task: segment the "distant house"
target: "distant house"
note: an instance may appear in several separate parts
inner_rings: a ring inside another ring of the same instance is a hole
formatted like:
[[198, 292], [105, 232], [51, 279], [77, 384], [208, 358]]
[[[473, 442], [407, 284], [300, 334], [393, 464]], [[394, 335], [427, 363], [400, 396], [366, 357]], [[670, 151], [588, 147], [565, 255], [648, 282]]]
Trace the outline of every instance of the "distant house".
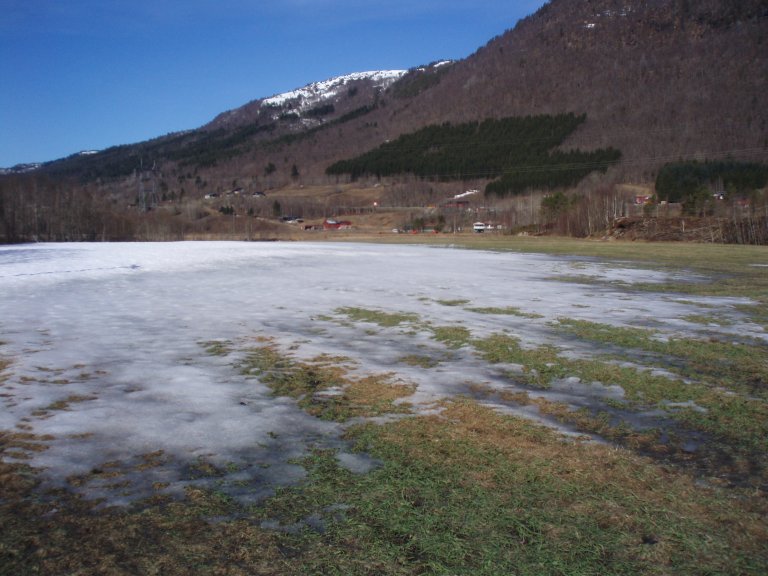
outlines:
[[209, 193], [204, 196], [205, 199], [214, 199], [219, 197], [219, 194], [217, 193]]
[[326, 219], [323, 223], [323, 230], [329, 230], [350, 229], [352, 226], [352, 222], [348, 221], [339, 221], [331, 219]]
[[441, 207], [444, 209], [465, 210], [469, 208], [470, 204], [469, 200], [456, 200], [452, 199], [443, 203]]
[[475, 222], [473, 225], [473, 230], [477, 233], [482, 233], [488, 231], [494, 231], [503, 230], [504, 226], [500, 224], [489, 223], [481, 222]]

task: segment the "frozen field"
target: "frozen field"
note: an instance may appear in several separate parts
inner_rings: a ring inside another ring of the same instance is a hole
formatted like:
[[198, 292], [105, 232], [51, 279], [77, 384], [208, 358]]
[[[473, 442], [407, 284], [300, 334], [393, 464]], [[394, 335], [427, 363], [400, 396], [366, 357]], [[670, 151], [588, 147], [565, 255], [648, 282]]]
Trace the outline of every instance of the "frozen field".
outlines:
[[[667, 335], [694, 334], [716, 329], [687, 319], [712, 307], [731, 319], [717, 331], [766, 338], [759, 328], [742, 322], [734, 306], [746, 302], [738, 299], [697, 298], [632, 291], [632, 282], [665, 282], [665, 273], [579, 259], [430, 247], [338, 244], [220, 243], [26, 245], [0, 248], [0, 355], [11, 361], [6, 382], [0, 388], [0, 430], [25, 431], [47, 437], [48, 450], [17, 454], [43, 470], [48, 485], [73, 485], [90, 497], [106, 497], [114, 504], [151, 494], [153, 483], [173, 494], [192, 484], [212, 482], [195, 474], [196, 464], [210, 462], [230, 472], [216, 479], [217, 487], [246, 502], [265, 497], [276, 484], [295, 482], [305, 471], [291, 461], [317, 446], [338, 448], [340, 463], [360, 472], [376, 465], [364, 456], [344, 452], [343, 425], [310, 417], [289, 398], [275, 398], [256, 378], [243, 376], [236, 366], [238, 350], [267, 337], [299, 359], [326, 354], [352, 359], [360, 373], [394, 373], [397, 379], [417, 385], [413, 397], [407, 399], [420, 411], [432, 410], [439, 399], [456, 394], [470, 394], [474, 383], [498, 389], [514, 386], [498, 367], [483, 362], [470, 349], [449, 350], [420, 327], [386, 329], [346, 319], [338, 310], [344, 307], [414, 315], [421, 325], [466, 327], [476, 337], [507, 332], [526, 346], [554, 343], [573, 356], [588, 356], [591, 351], [559, 337], [548, 325], [559, 318], [583, 319], [612, 325], [652, 327]], [[565, 380], [540, 393], [575, 406], [589, 406], [592, 398], [622, 394], [620, 389]], [[435, 366], [421, 367], [402, 363], [403, 356], [415, 353], [440, 360]], [[471, 309], [512, 306], [529, 316], [481, 314]], [[235, 353], [220, 357], [205, 351], [211, 341], [230, 342]], [[106, 471], [122, 469], [121, 486], [115, 486]], [[529, 418], [540, 418], [534, 406], [517, 411]], [[73, 482], [72, 477], [89, 475], [88, 482]]]

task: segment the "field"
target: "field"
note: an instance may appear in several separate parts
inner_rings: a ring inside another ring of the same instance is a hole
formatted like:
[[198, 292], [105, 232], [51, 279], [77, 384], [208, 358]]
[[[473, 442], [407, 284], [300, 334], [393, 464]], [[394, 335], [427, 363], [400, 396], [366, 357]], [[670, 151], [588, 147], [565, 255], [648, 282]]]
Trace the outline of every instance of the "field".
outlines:
[[0, 574], [468, 574], [765, 574], [768, 570], [768, 250], [756, 247], [595, 242], [494, 236], [391, 236], [378, 237], [379, 242], [278, 243], [50, 244], [0, 248]]

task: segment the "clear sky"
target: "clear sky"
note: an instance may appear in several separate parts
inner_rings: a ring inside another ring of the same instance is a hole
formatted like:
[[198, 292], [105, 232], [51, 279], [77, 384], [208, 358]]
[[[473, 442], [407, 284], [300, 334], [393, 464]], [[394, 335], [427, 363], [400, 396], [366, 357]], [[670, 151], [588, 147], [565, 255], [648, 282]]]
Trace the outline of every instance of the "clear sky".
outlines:
[[266, 97], [338, 75], [368, 70], [405, 69], [438, 60], [463, 58], [543, 5], [542, 0], [0, 0], [0, 167], [51, 160], [82, 151], [141, 141], [176, 131], [197, 128], [221, 112]]

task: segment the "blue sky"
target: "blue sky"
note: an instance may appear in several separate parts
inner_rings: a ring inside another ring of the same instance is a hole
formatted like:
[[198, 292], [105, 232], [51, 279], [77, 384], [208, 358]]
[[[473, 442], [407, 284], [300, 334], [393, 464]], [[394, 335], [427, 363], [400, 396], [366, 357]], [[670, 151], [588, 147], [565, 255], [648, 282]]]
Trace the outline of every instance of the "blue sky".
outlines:
[[442, 59], [462, 59], [544, 4], [544, 0], [247, 0], [185, 0], [177, 2], [138, 0], [0, 0], [0, 167], [56, 159], [82, 150], [97, 149], [144, 140], [172, 132], [200, 127], [220, 112], [310, 83], [346, 73], [382, 69], [404, 69]]

